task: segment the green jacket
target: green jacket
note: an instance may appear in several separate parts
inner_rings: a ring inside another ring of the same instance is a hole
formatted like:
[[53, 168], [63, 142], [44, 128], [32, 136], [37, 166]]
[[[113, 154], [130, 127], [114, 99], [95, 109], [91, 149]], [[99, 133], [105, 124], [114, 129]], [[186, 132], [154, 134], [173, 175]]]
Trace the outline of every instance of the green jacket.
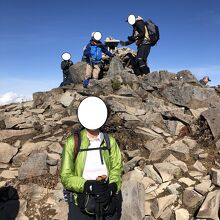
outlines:
[[[74, 192], [82, 193], [83, 191], [86, 180], [82, 177], [86, 159], [87, 151], [79, 152], [77, 156], [76, 161], [74, 161], [74, 155], [73, 151], [74, 145], [74, 138], [75, 137], [71, 136], [67, 138], [65, 146], [63, 149], [61, 165], [61, 181], [64, 187], [65, 188]], [[117, 144], [115, 139], [110, 135], [109, 136], [111, 148], [111, 155], [107, 149], [102, 151], [101, 152], [107, 168], [109, 180], [109, 183], [115, 182], [119, 191], [121, 187], [121, 178], [123, 166], [122, 165], [122, 161], [121, 152]], [[87, 149], [90, 143], [84, 128], [81, 132], [81, 149]], [[100, 147], [107, 146], [104, 140]]]

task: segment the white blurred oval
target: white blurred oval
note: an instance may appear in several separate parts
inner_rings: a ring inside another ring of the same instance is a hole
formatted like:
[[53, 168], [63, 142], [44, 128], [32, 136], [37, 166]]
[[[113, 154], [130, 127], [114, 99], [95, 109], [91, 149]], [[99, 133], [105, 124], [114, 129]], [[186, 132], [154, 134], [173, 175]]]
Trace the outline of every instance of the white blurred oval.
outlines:
[[128, 18], [128, 22], [130, 25], [134, 25], [136, 21], [136, 19], [134, 15], [129, 15]]
[[99, 32], [95, 32], [93, 36], [95, 40], [99, 41], [100, 39], [101, 41], [102, 36], [103, 35]]
[[67, 61], [71, 59], [71, 54], [67, 52], [66, 52], [62, 54], [62, 59]]
[[100, 128], [105, 124], [107, 117], [107, 108], [105, 104], [101, 99], [97, 97], [91, 96], [92, 97], [88, 97], [81, 102], [78, 108], [78, 118], [81, 125], [88, 129], [93, 130], [99, 129]]

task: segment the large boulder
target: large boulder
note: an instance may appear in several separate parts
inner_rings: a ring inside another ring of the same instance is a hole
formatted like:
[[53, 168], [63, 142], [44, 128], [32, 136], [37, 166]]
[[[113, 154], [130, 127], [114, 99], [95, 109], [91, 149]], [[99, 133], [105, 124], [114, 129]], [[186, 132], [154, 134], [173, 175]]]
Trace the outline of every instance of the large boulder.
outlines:
[[212, 104], [216, 102], [217, 104], [220, 100], [220, 99], [213, 88], [204, 88], [185, 83], [178, 83], [180, 82], [176, 83], [171, 86], [167, 86], [163, 88], [160, 92], [160, 94], [170, 102], [179, 106], [183, 106], [189, 108], [195, 109], [204, 107], [208, 107]]
[[144, 218], [145, 214], [145, 206], [144, 208], [145, 200], [145, 189], [143, 184], [139, 182], [132, 180], [124, 182], [123, 181], [122, 188], [122, 195], [123, 199], [122, 208], [122, 215], [121, 220], [140, 220]]
[[208, 110], [201, 113], [201, 114], [206, 120], [207, 121], [212, 133], [214, 138], [218, 139], [220, 136], [220, 111], [219, 107], [213, 108], [208, 109]]
[[113, 57], [110, 63], [109, 69], [107, 73], [107, 75], [111, 76], [120, 74], [124, 69], [123, 65], [119, 57], [115, 56], [116, 57]]
[[77, 84], [82, 83], [83, 80], [85, 76], [86, 68], [86, 63], [84, 62], [79, 62], [73, 65], [69, 68], [70, 76], [71, 79], [74, 84]]
[[0, 143], [0, 163], [9, 163], [12, 158], [18, 151], [18, 149], [6, 143]]
[[34, 177], [40, 176], [46, 174], [47, 174], [48, 170], [47, 163], [46, 164], [47, 158], [47, 154], [43, 152], [44, 153], [32, 153], [28, 158], [22, 165], [19, 169], [18, 174], [18, 179], [21, 180]]

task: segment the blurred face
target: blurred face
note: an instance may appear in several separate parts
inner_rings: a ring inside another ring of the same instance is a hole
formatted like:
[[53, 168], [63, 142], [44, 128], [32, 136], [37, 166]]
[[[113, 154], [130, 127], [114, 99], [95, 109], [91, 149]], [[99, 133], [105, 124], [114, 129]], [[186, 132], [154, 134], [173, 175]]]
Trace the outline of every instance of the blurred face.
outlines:
[[207, 84], [209, 82], [207, 77], [203, 79], [204, 83]]

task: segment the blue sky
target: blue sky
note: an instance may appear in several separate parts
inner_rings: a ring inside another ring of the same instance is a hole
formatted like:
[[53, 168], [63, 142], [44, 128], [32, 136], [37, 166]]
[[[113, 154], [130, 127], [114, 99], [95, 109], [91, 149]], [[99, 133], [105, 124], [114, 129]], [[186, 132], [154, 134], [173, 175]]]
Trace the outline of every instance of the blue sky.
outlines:
[[[220, 84], [220, 64], [219, 60], [220, 54], [220, 0], [157, 0], [153, 1], [143, 0], [130, 1], [126, 0], [115, 0], [109, 1], [99, 0], [93, 1], [85, 0], [81, 1], [65, 0], [40, 0], [36, 1], [32, 0], [1, 0], [0, 6], [0, 96], [8, 92], [12, 92], [26, 96], [31, 96], [32, 92], [49, 90], [59, 85], [62, 79], [62, 73], [60, 69], [61, 54], [65, 51], [69, 51], [72, 55], [72, 59], [75, 63], [81, 59], [83, 47], [87, 44], [90, 38], [91, 32], [96, 31], [102, 32], [103, 40], [109, 35], [117, 39], [125, 40], [132, 30], [130, 26], [124, 21], [129, 14], [139, 15], [146, 19], [151, 18], [160, 27], [161, 38], [157, 46], [153, 47], [149, 56], [148, 62], [152, 71], [162, 70], [166, 70], [174, 72], [185, 69], [190, 69], [199, 79], [204, 75], [208, 74], [212, 80], [211, 85]], [[131, 48], [136, 49], [134, 44]]]

